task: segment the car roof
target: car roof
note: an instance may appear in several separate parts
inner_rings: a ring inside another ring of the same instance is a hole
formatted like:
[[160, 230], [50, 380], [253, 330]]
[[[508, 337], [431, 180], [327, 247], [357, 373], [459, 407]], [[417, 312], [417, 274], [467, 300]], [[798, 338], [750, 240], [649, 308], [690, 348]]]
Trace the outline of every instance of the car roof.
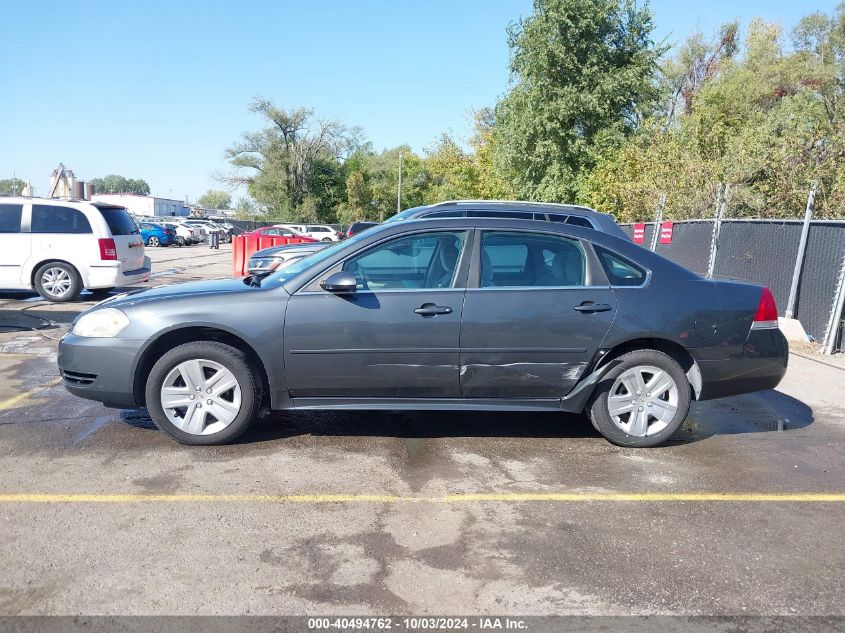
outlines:
[[434, 213], [451, 210], [484, 211], [494, 214], [515, 211], [539, 213], [545, 212], [573, 216], [588, 219], [595, 229], [626, 239], [630, 239], [621, 229], [610, 214], [597, 211], [582, 205], [526, 201], [490, 200], [452, 200], [411, 208], [393, 216], [387, 222], [405, 221], [422, 218]]

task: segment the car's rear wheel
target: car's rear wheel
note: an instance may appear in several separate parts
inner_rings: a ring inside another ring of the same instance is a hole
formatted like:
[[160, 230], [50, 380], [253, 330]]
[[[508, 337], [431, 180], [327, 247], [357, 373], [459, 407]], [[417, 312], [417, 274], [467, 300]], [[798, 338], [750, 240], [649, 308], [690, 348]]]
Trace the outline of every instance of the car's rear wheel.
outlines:
[[147, 408], [155, 425], [183, 444], [200, 445], [222, 444], [234, 440], [248, 428], [260, 406], [260, 385], [246, 355], [238, 349], [222, 343], [210, 341], [198, 341], [182, 344], [163, 355], [155, 364], [148, 378], [145, 395]]
[[159, 247], [161, 244], [159, 238], [155, 237], [156, 236], [152, 236], [147, 240], [147, 245], [151, 247]]
[[320, 240], [323, 242], [332, 242], [333, 240], [331, 238], [327, 237]]
[[588, 409], [588, 414], [595, 428], [609, 441], [620, 446], [631, 447], [649, 447], [659, 445], [672, 436], [685, 420], [690, 406], [690, 386], [685, 373], [679, 364], [667, 354], [654, 350], [636, 350], [620, 356], [619, 363], [602, 378], [592, 396]]
[[78, 296], [82, 289], [82, 283], [78, 271], [71, 265], [59, 262], [51, 262], [43, 265], [36, 271], [34, 279], [37, 292], [45, 299], [52, 302], [65, 302], [73, 300]]

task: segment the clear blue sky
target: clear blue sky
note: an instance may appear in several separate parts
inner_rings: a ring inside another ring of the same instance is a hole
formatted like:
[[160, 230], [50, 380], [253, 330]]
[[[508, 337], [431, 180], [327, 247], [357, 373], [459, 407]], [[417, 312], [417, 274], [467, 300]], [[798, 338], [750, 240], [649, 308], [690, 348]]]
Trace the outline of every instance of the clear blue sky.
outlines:
[[[0, 97], [0, 179], [16, 174], [32, 181], [37, 193], [45, 194], [50, 171], [61, 161], [85, 180], [111, 173], [148, 180], [154, 195], [195, 198], [215, 185], [211, 174], [224, 169], [223, 149], [261, 122], [246, 110], [251, 97], [263, 94], [285, 107], [309, 105], [325, 116], [363, 127], [376, 149], [408, 143], [419, 152], [445, 130], [467, 133], [470, 109], [493, 104], [506, 88], [508, 78], [505, 30], [508, 23], [531, 11], [531, 0], [281, 0], [261, 2], [250, 0], [177, 0], [54, 2], [4, 2], [0, 58], [4, 61]], [[791, 0], [652, 0], [657, 38], [676, 43], [698, 29], [711, 34], [723, 21], [760, 16], [791, 28], [802, 15], [816, 10], [833, 11], [836, 0], [818, 0], [811, 5]]]

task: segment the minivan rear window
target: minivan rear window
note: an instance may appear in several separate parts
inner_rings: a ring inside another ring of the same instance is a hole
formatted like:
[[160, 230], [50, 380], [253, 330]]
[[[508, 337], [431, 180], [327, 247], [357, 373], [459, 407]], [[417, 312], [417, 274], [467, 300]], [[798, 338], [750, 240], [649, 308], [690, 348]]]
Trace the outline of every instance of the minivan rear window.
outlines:
[[0, 233], [19, 233], [21, 228], [22, 205], [18, 204], [0, 204]]
[[138, 233], [137, 226], [125, 208], [115, 207], [109, 207], [107, 208], [99, 208], [100, 212], [106, 221], [113, 236], [118, 236], [133, 235]]

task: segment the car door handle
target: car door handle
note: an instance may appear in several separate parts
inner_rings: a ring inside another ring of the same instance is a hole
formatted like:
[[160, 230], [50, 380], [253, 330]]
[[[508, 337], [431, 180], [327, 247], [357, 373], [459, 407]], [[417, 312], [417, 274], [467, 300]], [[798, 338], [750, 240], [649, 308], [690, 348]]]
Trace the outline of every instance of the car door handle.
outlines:
[[452, 308], [447, 306], [438, 306], [428, 303], [414, 310], [415, 313], [424, 317], [448, 314], [452, 313]]
[[588, 302], [583, 302], [583, 303], [574, 307], [573, 309], [580, 312], [599, 312], [608, 311], [612, 310], [612, 306], [608, 304]]

